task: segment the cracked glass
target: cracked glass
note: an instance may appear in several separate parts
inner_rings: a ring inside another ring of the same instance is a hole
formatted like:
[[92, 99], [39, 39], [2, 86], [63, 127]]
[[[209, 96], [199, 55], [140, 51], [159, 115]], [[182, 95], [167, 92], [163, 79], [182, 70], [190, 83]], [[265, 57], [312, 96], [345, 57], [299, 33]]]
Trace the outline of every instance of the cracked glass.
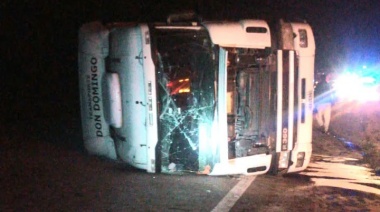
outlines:
[[214, 118], [215, 102], [215, 78], [217, 71], [214, 53], [209, 36], [203, 28], [156, 29], [155, 36], [157, 62], [158, 96], [158, 102], [159, 143], [161, 159], [161, 168], [163, 172], [170, 171], [169, 164], [175, 164], [177, 171], [180, 169], [194, 171], [203, 170], [209, 162], [210, 154], [200, 154], [200, 141], [208, 142], [211, 138], [211, 128]]

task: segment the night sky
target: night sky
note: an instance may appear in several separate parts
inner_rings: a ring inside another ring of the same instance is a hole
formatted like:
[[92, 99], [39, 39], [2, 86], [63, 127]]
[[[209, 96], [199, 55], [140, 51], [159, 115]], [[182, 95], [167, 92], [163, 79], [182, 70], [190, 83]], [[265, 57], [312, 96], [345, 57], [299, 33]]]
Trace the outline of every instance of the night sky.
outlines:
[[201, 0], [195, 1], [165, 0], [115, 1], [101, 0], [72, 2], [60, 0], [52, 1], [30, 1], [26, 0], [10, 1], [6, 0], [0, 2], [1, 32], [1, 46], [0, 67], [3, 75], [2, 90], [2, 98], [7, 104], [1, 104], [1, 110], [5, 121], [16, 119], [28, 119], [35, 116], [48, 117], [52, 113], [59, 115], [57, 111], [74, 116], [79, 116], [79, 101], [77, 59], [77, 42], [78, 30], [82, 24], [92, 21], [114, 22], [125, 21], [165, 21], [168, 14], [175, 12], [192, 10], [196, 11], [206, 20], [235, 20], [251, 18], [258, 19], [276, 20], [282, 18], [293, 21], [307, 21], [313, 28], [317, 46], [316, 59], [316, 70], [338, 70], [345, 66], [354, 66], [364, 64], [378, 67], [380, 52], [380, 0], [299, 0], [283, 0], [239, 1], [235, 0], [223, 1]]

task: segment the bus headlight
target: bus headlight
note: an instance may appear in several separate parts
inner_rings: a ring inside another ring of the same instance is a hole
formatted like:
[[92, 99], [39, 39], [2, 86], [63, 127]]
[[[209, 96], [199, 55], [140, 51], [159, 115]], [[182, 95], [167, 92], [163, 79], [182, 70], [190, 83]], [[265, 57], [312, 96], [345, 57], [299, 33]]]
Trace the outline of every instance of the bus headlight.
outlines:
[[288, 168], [289, 158], [289, 154], [290, 156], [289, 152], [280, 152], [279, 163], [279, 168]]
[[306, 48], [308, 47], [308, 43], [307, 32], [305, 29], [299, 29], [299, 44], [301, 48]]
[[297, 158], [296, 167], [302, 167], [304, 162], [305, 154], [305, 152], [300, 152], [297, 154]]

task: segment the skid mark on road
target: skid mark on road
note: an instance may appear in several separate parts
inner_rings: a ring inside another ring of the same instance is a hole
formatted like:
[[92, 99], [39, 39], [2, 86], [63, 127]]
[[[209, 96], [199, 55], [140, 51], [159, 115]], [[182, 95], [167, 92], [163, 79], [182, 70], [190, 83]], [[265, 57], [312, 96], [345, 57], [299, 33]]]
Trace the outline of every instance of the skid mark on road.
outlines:
[[230, 210], [234, 205], [237, 201], [251, 184], [257, 176], [242, 176], [240, 181], [236, 184], [218, 204], [212, 211], [213, 212], [219, 212], [230, 211]]

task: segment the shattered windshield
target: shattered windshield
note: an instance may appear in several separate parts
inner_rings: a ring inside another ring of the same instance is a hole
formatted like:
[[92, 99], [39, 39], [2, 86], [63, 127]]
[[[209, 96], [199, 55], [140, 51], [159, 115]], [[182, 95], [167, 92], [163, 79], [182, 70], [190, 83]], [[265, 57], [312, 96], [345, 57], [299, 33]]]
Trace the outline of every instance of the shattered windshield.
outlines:
[[157, 62], [158, 96], [159, 106], [158, 110], [159, 114], [159, 144], [161, 148], [161, 155], [162, 171], [167, 171], [168, 165], [175, 164], [185, 170], [199, 170], [209, 163], [199, 152], [200, 139], [210, 139], [210, 136], [204, 136], [204, 131], [209, 134], [214, 117], [215, 93], [215, 79], [216, 69], [211, 42], [207, 33], [204, 29], [200, 27], [196, 29], [176, 28], [155, 29], [155, 39]]

